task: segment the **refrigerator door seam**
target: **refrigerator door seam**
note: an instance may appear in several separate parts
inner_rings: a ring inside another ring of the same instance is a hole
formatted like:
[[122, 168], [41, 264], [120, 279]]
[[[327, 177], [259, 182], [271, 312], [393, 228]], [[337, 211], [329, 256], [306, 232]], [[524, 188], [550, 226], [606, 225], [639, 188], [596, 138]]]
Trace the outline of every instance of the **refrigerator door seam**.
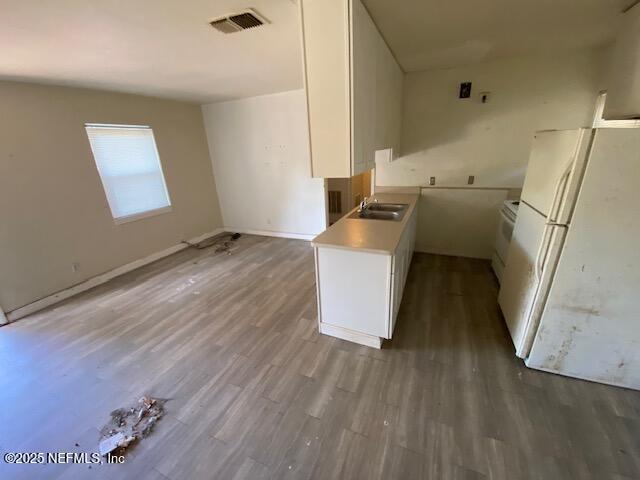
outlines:
[[543, 217], [547, 217], [546, 215], [535, 207], [527, 202], [527, 201], [521, 199], [520, 202], [526, 205], [534, 211]]

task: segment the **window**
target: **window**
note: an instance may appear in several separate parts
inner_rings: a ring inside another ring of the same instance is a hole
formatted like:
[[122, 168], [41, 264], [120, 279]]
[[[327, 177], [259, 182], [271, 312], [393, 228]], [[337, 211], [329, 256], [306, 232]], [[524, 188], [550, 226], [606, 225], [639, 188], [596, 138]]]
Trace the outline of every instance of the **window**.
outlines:
[[113, 217], [118, 224], [157, 214], [163, 213], [171, 210], [171, 204], [157, 150], [152, 129], [147, 126], [85, 124], [85, 126], [95, 161]]
[[606, 91], [602, 91], [599, 95], [596, 104], [593, 126], [595, 128], [636, 128], [640, 127], [640, 120], [605, 120], [603, 117], [604, 109], [606, 101]]

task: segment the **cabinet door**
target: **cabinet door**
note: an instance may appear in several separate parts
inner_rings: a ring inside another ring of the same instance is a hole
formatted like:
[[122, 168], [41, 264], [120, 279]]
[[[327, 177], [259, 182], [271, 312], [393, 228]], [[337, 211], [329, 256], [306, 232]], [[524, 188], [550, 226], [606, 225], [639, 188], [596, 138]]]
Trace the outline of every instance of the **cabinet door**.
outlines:
[[402, 299], [405, 286], [409, 271], [414, 248], [415, 237], [417, 222], [417, 212], [415, 208], [405, 229], [392, 259], [392, 283], [389, 339], [390, 339], [394, 329]]
[[377, 36], [377, 74], [376, 95], [377, 99], [376, 124], [376, 150], [380, 150], [392, 148], [395, 154], [399, 153], [402, 115], [402, 92], [403, 74], [394, 57], [381, 35]]
[[417, 203], [413, 213], [412, 225], [411, 242], [410, 249], [411, 247], [411, 252], [412, 256], [415, 251], [415, 246], [417, 234], [418, 209], [420, 201], [418, 199], [418, 203]]
[[[410, 267], [410, 265], [415, 248], [415, 244], [417, 227], [417, 216], [418, 218], [417, 211], [418, 206], [417, 204], [412, 214], [412, 217], [410, 221], [409, 231], [408, 246], [408, 263]], [[407, 275], [408, 273], [409, 267], [407, 267]]]
[[392, 275], [392, 283], [391, 281], [392, 288], [391, 297], [392, 295], [390, 313], [390, 326], [388, 338], [391, 338], [394, 330], [401, 301], [402, 291], [403, 263], [400, 252], [397, 251], [393, 258], [394, 266], [394, 271]]
[[380, 337], [388, 337], [390, 301], [392, 270], [392, 260], [390, 256], [347, 249], [324, 247], [316, 247], [316, 262], [318, 285], [320, 322]]
[[348, 0], [301, 0], [300, 5], [302, 24], [302, 30], [304, 77], [308, 109], [312, 167], [312, 176], [343, 178], [351, 176], [351, 141], [350, 84], [350, 65], [349, 46], [350, 42], [349, 5]]
[[403, 234], [394, 253], [392, 261], [393, 265], [392, 274], [392, 296], [390, 316], [390, 326], [389, 337], [390, 339], [394, 329], [402, 299], [403, 291], [407, 273], [408, 264], [407, 260], [408, 256], [408, 224]]
[[402, 283], [402, 291], [404, 291], [404, 287], [409, 272], [412, 255], [412, 243], [413, 227], [413, 223], [415, 216], [415, 211], [408, 223], [404, 233], [402, 242], [403, 244], [403, 256], [404, 266], [403, 273], [404, 275]]
[[360, 0], [352, 0], [352, 47], [351, 51], [352, 73], [352, 114], [353, 150], [353, 169], [354, 175], [373, 168], [376, 146], [376, 113], [377, 91], [376, 87], [377, 79], [377, 51], [379, 36], [376, 26]]

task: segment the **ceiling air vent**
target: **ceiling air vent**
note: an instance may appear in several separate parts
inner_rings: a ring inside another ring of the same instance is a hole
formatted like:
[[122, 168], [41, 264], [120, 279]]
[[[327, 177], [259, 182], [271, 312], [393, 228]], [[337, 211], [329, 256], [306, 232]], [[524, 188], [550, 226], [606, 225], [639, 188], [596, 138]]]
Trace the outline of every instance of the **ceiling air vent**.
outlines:
[[210, 25], [219, 31], [226, 34], [257, 27], [269, 22], [254, 9], [250, 9], [239, 13], [232, 14], [216, 19], [210, 22]]

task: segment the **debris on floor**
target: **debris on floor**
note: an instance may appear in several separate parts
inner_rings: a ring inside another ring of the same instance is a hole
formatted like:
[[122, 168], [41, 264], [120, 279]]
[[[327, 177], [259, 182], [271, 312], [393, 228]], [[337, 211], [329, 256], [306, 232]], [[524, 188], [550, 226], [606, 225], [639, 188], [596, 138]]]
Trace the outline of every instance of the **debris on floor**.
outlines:
[[101, 437], [99, 445], [99, 452], [101, 456], [105, 456], [117, 450], [120, 455], [131, 444], [149, 435], [157, 421], [164, 415], [164, 404], [166, 400], [156, 399], [149, 396], [144, 396], [139, 399], [138, 404], [134, 407], [117, 409], [111, 412], [111, 420], [101, 429]]
[[225, 233], [209, 238], [197, 243], [192, 243], [185, 241], [186, 244], [197, 249], [203, 249], [215, 246], [214, 253], [220, 253], [224, 252], [228, 255], [232, 254], [231, 248], [234, 242], [241, 237], [241, 233]]

